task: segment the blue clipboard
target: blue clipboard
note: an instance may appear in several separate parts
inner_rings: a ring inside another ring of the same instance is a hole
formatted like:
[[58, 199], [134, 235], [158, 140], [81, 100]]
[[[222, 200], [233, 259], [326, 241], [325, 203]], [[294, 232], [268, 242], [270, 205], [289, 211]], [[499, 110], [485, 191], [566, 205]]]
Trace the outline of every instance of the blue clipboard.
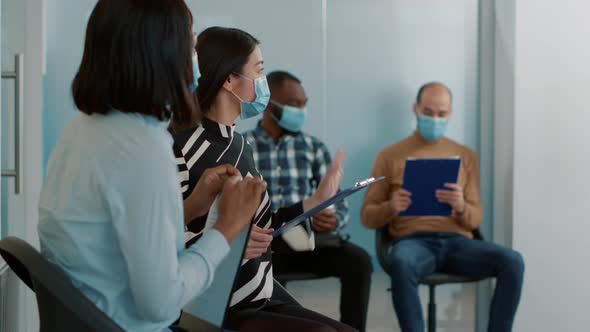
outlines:
[[321, 203], [315, 207], [305, 212], [297, 217], [286, 223], [272, 233], [273, 238], [278, 237], [286, 231], [298, 225], [314, 215], [325, 209], [330, 206], [359, 191], [376, 182], [383, 180], [386, 177], [382, 176], [377, 178], [369, 178], [363, 181], [358, 182], [352, 187], [341, 191], [331, 198]]
[[399, 214], [400, 217], [433, 216], [450, 216], [453, 210], [449, 204], [437, 202], [436, 194], [436, 190], [443, 189], [447, 189], [444, 183], [457, 183], [459, 174], [461, 160], [458, 158], [440, 158], [438, 159], [410, 159], [406, 160], [403, 182], [402, 188], [410, 192], [412, 203], [407, 210]]

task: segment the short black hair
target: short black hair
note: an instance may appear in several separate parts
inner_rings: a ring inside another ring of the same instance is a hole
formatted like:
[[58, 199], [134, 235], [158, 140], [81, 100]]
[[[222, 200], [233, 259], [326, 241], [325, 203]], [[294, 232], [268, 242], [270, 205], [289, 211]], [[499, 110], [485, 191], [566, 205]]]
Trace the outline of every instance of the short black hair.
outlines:
[[77, 73], [72, 83], [72, 95], [78, 109], [87, 114], [106, 114], [112, 109], [124, 112], [145, 114], [164, 120], [172, 117], [178, 120], [189, 120], [197, 110], [197, 100], [191, 93], [189, 87], [192, 80], [192, 56], [193, 52], [192, 33], [192, 14], [183, 0], [99, 0], [93, 10], [87, 25], [83, 57]]
[[439, 82], [433, 81], [431, 82], [429, 82], [421, 86], [418, 91], [416, 98], [416, 104], [418, 104], [421, 102], [421, 98], [424, 91], [428, 88], [432, 86], [438, 85], [444, 87], [447, 91], [451, 99], [453, 98], [451, 90], [445, 85]]
[[291, 80], [299, 84], [301, 84], [301, 80], [292, 74], [286, 71], [273, 71], [267, 75], [267, 81], [269, 85], [270, 90], [273, 90], [280, 87], [285, 81], [290, 80]]
[[236, 28], [216, 27], [210, 27], [200, 33], [197, 39], [196, 49], [198, 57], [201, 76], [197, 90], [197, 94], [202, 112], [207, 113], [227, 78], [233, 73], [241, 73], [250, 55], [260, 43], [257, 39], [250, 34], [242, 30]]

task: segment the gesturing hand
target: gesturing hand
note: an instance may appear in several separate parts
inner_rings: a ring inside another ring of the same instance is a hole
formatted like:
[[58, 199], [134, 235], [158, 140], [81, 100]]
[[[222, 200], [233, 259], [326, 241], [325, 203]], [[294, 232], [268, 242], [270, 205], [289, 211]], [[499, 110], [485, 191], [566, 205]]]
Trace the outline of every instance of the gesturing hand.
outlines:
[[336, 194], [339, 188], [340, 181], [343, 174], [342, 165], [344, 158], [344, 151], [340, 149], [336, 154], [331, 166], [324, 177], [319, 184], [315, 193], [303, 202], [304, 212], [316, 206], [322, 202], [330, 198]]

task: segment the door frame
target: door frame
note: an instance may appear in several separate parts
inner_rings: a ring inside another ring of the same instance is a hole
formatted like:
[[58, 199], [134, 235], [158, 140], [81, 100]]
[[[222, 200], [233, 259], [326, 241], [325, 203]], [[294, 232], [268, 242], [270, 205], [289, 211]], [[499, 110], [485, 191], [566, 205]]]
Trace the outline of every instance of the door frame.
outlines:
[[[46, 0], [23, 0], [25, 8], [24, 19], [26, 25], [24, 51], [24, 93], [26, 97], [23, 101], [20, 110], [21, 131], [20, 136], [21, 141], [20, 152], [21, 192], [23, 203], [23, 218], [22, 223], [19, 227], [9, 228], [10, 236], [18, 236], [39, 249], [39, 241], [37, 229], [38, 221], [38, 200], [43, 180], [43, 140], [43, 79], [45, 72], [46, 46]], [[15, 316], [17, 320], [18, 331], [39, 331], [39, 323], [35, 296], [24, 283], [16, 280], [13, 282], [19, 286], [15, 298], [7, 299], [11, 303], [17, 303]], [[0, 4], [5, 0], [0, 0]]]

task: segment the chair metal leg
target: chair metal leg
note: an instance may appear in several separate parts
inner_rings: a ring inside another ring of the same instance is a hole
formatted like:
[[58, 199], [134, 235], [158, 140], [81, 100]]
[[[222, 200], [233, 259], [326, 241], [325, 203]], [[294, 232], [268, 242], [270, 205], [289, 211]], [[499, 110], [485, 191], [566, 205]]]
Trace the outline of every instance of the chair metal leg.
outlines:
[[428, 332], [435, 332], [436, 330], [436, 314], [435, 289], [436, 285], [429, 285], [429, 294], [428, 315]]

